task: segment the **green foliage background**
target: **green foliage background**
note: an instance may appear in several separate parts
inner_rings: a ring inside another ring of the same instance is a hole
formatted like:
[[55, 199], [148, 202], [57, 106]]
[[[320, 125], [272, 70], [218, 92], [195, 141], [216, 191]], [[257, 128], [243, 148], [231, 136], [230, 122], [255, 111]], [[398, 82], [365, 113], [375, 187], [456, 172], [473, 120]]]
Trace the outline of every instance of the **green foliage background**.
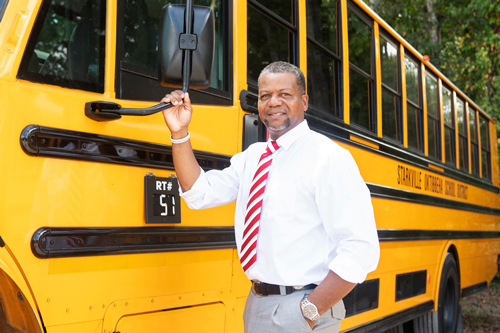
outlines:
[[[428, 55], [431, 63], [453, 82], [460, 89], [485, 111], [491, 116], [499, 120], [500, 112], [500, 12], [500, 0], [455, 0], [451, 1], [439, 0], [363, 0], [379, 15], [414, 47], [423, 55]], [[497, 134], [500, 128], [497, 123]]]

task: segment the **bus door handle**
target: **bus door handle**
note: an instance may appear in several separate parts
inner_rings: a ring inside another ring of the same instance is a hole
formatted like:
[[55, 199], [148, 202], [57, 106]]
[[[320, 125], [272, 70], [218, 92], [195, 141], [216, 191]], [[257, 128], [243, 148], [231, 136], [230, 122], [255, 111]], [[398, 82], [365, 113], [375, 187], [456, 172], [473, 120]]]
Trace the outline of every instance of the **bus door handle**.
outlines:
[[91, 119], [99, 122], [115, 120], [119, 119], [123, 116], [146, 116], [154, 114], [160, 112], [174, 106], [172, 103], [161, 103], [148, 108], [122, 108], [119, 104], [111, 102], [105, 101], [94, 101], [92, 102], [87, 102], [85, 105], [85, 115]]

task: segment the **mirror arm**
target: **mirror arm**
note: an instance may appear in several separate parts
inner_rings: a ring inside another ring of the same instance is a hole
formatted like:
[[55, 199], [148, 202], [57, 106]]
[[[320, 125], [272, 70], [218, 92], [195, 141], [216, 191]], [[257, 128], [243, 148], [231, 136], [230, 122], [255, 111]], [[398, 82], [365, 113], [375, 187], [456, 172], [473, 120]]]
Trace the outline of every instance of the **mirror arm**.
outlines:
[[121, 108], [121, 105], [112, 102], [102, 101], [95, 101], [93, 102], [87, 102], [85, 105], [85, 115], [91, 119], [101, 122], [106, 121], [116, 120], [121, 118], [121, 116], [146, 116], [158, 113], [171, 107], [173, 107], [173, 103], [161, 103], [148, 108]]
[[[183, 49], [184, 56], [183, 71], [183, 83], [182, 90], [184, 93], [188, 91], [191, 74], [191, 58], [192, 52], [190, 49], [186, 49], [181, 46], [181, 49]], [[193, 30], [192, 32], [193, 20], [193, 0], [189, 0], [186, 2], [185, 17], [184, 21], [185, 25], [185, 34], [191, 37]]]

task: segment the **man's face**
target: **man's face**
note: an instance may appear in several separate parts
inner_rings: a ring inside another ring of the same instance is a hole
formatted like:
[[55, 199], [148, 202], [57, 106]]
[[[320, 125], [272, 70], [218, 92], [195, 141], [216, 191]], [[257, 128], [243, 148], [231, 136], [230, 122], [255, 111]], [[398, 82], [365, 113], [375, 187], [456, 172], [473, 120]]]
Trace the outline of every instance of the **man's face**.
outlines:
[[272, 140], [275, 140], [302, 122], [304, 118], [304, 113], [308, 108], [308, 95], [302, 93], [297, 82], [295, 75], [291, 73], [269, 73], [263, 75], [259, 81], [259, 97], [258, 104], [259, 116], [262, 122], [266, 125]]

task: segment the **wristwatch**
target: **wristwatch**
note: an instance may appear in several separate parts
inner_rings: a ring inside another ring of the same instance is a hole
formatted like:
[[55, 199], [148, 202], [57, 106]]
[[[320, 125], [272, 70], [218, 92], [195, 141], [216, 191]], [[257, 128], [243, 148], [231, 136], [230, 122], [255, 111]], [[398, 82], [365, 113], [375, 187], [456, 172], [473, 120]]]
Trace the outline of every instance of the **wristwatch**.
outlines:
[[304, 317], [312, 321], [316, 321], [320, 316], [317, 309], [316, 305], [310, 302], [306, 296], [301, 302], [301, 306], [303, 313]]

